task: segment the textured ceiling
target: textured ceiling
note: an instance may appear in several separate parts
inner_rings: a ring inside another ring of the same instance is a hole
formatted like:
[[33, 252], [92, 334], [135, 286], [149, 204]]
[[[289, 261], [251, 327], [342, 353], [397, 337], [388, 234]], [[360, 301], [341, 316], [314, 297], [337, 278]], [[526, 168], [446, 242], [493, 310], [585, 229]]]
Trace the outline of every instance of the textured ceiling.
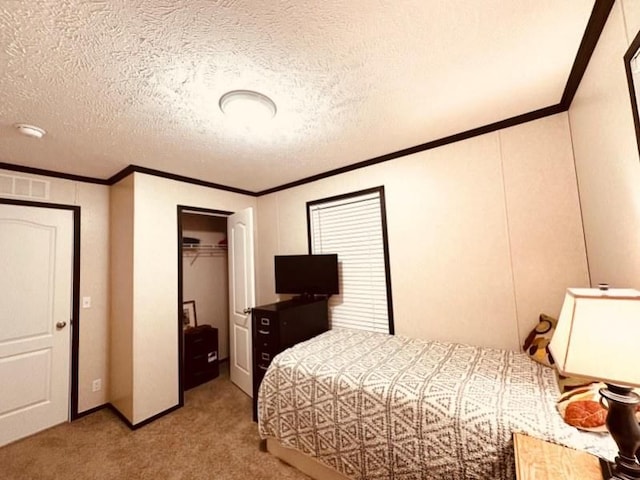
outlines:
[[[132, 164], [252, 191], [260, 191], [559, 103], [595, 1], [591, 0], [353, 0], [349, 1], [219, 0], [120, 0], [112, 1], [68, 0], [0, 1], [0, 162], [105, 179]], [[253, 89], [272, 97], [279, 111], [269, 124], [258, 131], [230, 123], [218, 109], [218, 97], [232, 89]], [[20, 136], [11, 126], [20, 121], [43, 127], [49, 134], [39, 141]]]

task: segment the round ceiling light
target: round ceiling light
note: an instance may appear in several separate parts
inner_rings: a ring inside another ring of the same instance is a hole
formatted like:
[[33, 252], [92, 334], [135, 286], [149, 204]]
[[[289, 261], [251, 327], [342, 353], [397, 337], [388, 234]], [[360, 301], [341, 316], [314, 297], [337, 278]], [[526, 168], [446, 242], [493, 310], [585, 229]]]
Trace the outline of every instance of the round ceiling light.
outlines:
[[233, 90], [222, 95], [219, 101], [219, 106], [221, 110], [225, 115], [237, 120], [245, 122], [264, 121], [268, 120], [274, 117], [277, 111], [275, 103], [268, 97], [258, 92], [249, 90]]
[[18, 123], [13, 126], [23, 135], [33, 138], [40, 139], [46, 134], [45, 130], [39, 127], [32, 125], [22, 123]]

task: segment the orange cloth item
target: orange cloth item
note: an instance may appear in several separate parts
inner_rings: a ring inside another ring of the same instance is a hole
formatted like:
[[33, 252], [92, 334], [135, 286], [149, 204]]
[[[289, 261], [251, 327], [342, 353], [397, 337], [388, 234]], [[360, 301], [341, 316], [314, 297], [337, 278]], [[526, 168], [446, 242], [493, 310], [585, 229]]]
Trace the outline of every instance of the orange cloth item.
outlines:
[[567, 424], [582, 428], [593, 428], [603, 426], [606, 420], [607, 410], [601, 406], [599, 402], [591, 400], [578, 400], [569, 403], [565, 411], [564, 419]]
[[[599, 382], [588, 386], [574, 389], [561, 395], [557, 403], [557, 408], [560, 414], [566, 423], [582, 430], [607, 433], [608, 431], [605, 424], [607, 412], [606, 403], [602, 403], [602, 398], [599, 392], [600, 388], [606, 388], [606, 384]], [[640, 405], [636, 415], [640, 423]], [[640, 389], [634, 389], [635, 392], [640, 394]]]

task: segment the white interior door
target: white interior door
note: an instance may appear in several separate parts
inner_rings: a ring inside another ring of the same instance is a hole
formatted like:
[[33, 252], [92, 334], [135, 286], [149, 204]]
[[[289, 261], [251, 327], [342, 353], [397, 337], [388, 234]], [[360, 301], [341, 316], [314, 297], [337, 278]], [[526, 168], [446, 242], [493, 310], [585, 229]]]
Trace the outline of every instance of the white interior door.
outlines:
[[230, 376], [231, 380], [248, 395], [252, 397], [252, 353], [251, 308], [255, 306], [255, 290], [253, 216], [253, 210], [249, 208], [228, 217], [229, 295], [229, 302], [230, 322], [229, 326], [230, 338], [229, 352]]
[[70, 346], [72, 289], [73, 211], [0, 204], [0, 446], [68, 420], [69, 414]]

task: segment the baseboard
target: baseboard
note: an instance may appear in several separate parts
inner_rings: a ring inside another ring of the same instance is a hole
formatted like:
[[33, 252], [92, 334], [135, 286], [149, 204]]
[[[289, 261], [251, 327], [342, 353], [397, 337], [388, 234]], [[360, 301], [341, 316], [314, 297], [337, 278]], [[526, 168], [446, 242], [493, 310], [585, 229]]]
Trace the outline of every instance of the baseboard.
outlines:
[[106, 408], [110, 408], [110, 403], [106, 403], [104, 404], [103, 404], [85, 411], [77, 413], [72, 420], [76, 420]]
[[115, 415], [119, 417], [121, 421], [127, 425], [131, 430], [135, 430], [134, 426], [125, 415], [120, 412], [113, 404], [109, 403], [108, 402], [108, 407]]
[[127, 417], [122, 414], [116, 407], [109, 403], [108, 406], [112, 412], [113, 412], [132, 430], [136, 430], [166, 415], [182, 407], [183, 406], [179, 404], [172, 407], [142, 421], [136, 424], [132, 424]]

